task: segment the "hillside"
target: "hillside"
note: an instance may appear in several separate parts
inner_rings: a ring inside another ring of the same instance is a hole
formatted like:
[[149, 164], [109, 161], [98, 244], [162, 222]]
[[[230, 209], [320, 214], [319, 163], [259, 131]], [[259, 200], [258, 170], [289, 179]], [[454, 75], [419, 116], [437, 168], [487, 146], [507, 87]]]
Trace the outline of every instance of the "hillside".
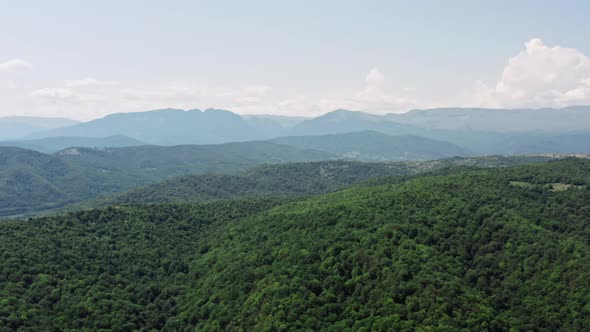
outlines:
[[25, 140], [0, 141], [0, 146], [11, 146], [34, 150], [45, 153], [53, 153], [71, 147], [105, 148], [118, 147], [123, 147], [145, 145], [145, 143], [129, 137], [121, 135], [116, 136], [102, 137], [79, 137], [71, 136], [51, 137], [39, 139]]
[[90, 197], [88, 192], [93, 181], [87, 178], [81, 169], [57, 156], [44, 154], [35, 151], [9, 147], [0, 147], [0, 216], [14, 215], [33, 210], [42, 210], [57, 207], [71, 201], [74, 196], [79, 194], [81, 198]]
[[468, 151], [453, 144], [441, 141], [411, 135], [393, 136], [374, 131], [362, 131], [349, 133], [315, 136], [296, 136], [275, 138], [272, 142], [289, 145], [301, 148], [318, 150], [332, 153], [345, 158], [372, 161], [399, 160], [427, 160], [470, 155]]
[[174, 331], [239, 329], [254, 330], [403, 331], [426, 330], [470, 331], [475, 330], [590, 330], [590, 283], [589, 242], [590, 160], [568, 159], [540, 164], [421, 177], [394, 184], [374, 183], [300, 201], [225, 201], [207, 204], [135, 206], [100, 209], [38, 219], [0, 223], [0, 325], [12, 330], [80, 329], [124, 331], [136, 329]]
[[368, 180], [379, 182], [382, 177], [400, 177], [439, 171], [459, 171], [471, 168], [484, 168], [513, 166], [522, 164], [544, 162], [552, 159], [544, 157], [515, 157], [487, 156], [489, 157], [457, 158], [420, 162], [398, 162], [374, 163], [351, 161], [326, 161], [258, 166], [237, 175], [209, 174], [180, 176], [159, 183], [147, 185], [125, 192], [77, 204], [70, 208], [84, 208], [126, 204], [191, 203], [225, 199], [234, 199], [258, 197], [298, 197], [316, 195], [326, 193]]
[[[545, 329], [584, 330], [589, 328], [590, 309], [581, 305], [590, 299], [590, 284], [585, 276], [590, 270], [590, 262], [585, 258], [590, 252], [588, 241], [590, 161], [567, 160], [540, 165], [421, 178], [398, 185], [382, 185], [366, 188], [360, 187], [284, 206], [239, 223], [231, 223], [207, 238], [207, 252], [193, 261], [190, 269], [195, 272], [194, 289], [183, 300], [184, 322], [202, 328], [242, 326], [300, 329], [357, 330], [414, 330], [418, 329], [475, 330], [482, 328], [493, 330], [530, 330]], [[552, 182], [580, 186], [566, 191], [553, 190]], [[518, 181], [530, 184], [525, 187], [513, 185]]]
[[299, 149], [292, 147], [265, 142], [248, 142], [217, 145], [160, 147], [156, 146], [143, 146], [105, 149], [71, 148], [49, 155], [34, 151], [10, 147], [0, 147], [0, 217], [32, 213], [55, 208], [107, 194], [124, 191], [139, 186], [186, 174], [211, 173], [236, 174], [254, 166], [267, 163], [278, 163], [302, 161], [313, 161], [329, 159], [332, 155], [322, 152]]

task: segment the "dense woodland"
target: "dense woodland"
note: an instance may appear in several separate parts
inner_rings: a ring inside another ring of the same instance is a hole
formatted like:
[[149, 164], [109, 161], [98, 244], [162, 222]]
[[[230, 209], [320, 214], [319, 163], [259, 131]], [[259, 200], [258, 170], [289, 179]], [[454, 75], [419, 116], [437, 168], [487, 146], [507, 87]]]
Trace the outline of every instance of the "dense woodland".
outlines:
[[110, 207], [36, 219], [0, 222], [0, 330], [78, 330], [233, 330], [423, 331], [590, 330], [590, 204], [590, 160], [568, 159], [532, 165], [481, 170], [447, 169], [436, 174], [403, 178], [383, 178], [329, 194], [298, 200], [268, 199], [225, 201], [196, 204], [132, 205]]
[[[455, 165], [470, 165], [479, 167], [502, 166], [541, 161], [551, 159], [542, 157], [499, 157], [455, 158], [439, 161], [410, 161], [403, 163], [381, 163], [375, 164], [350, 162], [346, 169], [346, 162], [327, 161], [332, 155], [326, 152], [302, 149], [268, 142], [245, 142], [203, 146], [191, 145], [169, 147], [149, 146], [98, 149], [84, 148], [70, 148], [54, 154], [47, 154], [15, 147], [0, 147], [0, 218], [20, 218], [57, 211], [83, 202], [101, 197], [101, 201], [110, 202], [120, 199], [108, 196], [151, 184], [158, 184], [153, 188], [144, 188], [121, 197], [120, 202], [191, 202], [225, 198], [243, 198], [283, 194], [291, 196], [315, 194], [326, 192], [376, 176], [402, 175]], [[325, 160], [327, 173], [319, 173], [319, 168], [305, 162]], [[189, 183], [182, 178], [159, 184], [161, 181], [189, 174], [203, 176], [188, 179]], [[232, 175], [246, 175], [240, 178], [226, 177], [230, 182], [221, 181], [219, 174]], [[261, 165], [269, 167], [266, 171], [258, 172], [251, 169]], [[281, 164], [288, 164], [286, 169], [271, 167]], [[90, 202], [81, 205], [85, 207], [97, 205]], [[143, 191], [155, 191], [152, 195]]]
[[246, 142], [217, 145], [190, 145], [169, 147], [153, 146], [139, 146], [119, 148], [94, 149], [88, 148], [70, 148], [54, 154], [47, 154], [15, 147], [0, 147], [0, 217], [28, 215], [59, 208], [96, 197], [124, 191], [143, 185], [154, 183], [176, 176], [191, 174], [237, 174], [257, 165], [321, 160], [330, 159], [331, 155], [325, 152], [306, 150], [265, 142]]
[[381, 182], [383, 177], [393, 177], [397, 180], [403, 180], [402, 176], [410, 176], [422, 173], [445, 172], [447, 169], [453, 171], [459, 167], [474, 168], [504, 167], [552, 160], [547, 157], [519, 156], [488, 156], [469, 158], [453, 158], [429, 161], [387, 162], [362, 162], [341, 160], [267, 165], [257, 166], [238, 175], [218, 174], [209, 174], [182, 176], [151, 185], [144, 186], [119, 194], [111, 195], [71, 206], [69, 209], [75, 209], [125, 204], [190, 203], [226, 199], [234, 199], [260, 197], [301, 197], [322, 194], [367, 181]]

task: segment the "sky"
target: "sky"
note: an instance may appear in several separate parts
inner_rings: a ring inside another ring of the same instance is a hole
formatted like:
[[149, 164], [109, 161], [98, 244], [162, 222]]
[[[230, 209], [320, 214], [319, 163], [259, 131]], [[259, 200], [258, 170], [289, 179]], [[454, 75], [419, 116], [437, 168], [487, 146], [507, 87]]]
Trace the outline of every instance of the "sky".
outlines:
[[202, 109], [221, 108], [241, 114], [271, 114], [297, 116], [315, 116], [337, 109], [347, 109], [378, 113], [400, 113], [419, 108], [448, 107], [537, 108], [590, 104], [590, 1], [370, 1], [306, 1], [173, 1], [128, 0], [66, 1], [0, 0], [0, 116], [22, 115], [69, 118], [83, 120], [98, 118], [111, 113], [140, 111], [162, 108]]

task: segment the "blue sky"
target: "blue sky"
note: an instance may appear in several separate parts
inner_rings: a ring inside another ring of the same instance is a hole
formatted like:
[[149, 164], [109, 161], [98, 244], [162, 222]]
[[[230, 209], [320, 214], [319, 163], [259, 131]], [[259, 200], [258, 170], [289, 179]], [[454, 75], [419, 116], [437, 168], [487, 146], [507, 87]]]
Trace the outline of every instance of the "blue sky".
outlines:
[[445, 106], [532, 107], [557, 107], [590, 102], [590, 74], [589, 3], [585, 1], [219, 1], [0, 1], [0, 115], [65, 116], [80, 119], [89, 119], [116, 112], [138, 111], [162, 107], [198, 108], [219, 107], [242, 113], [270, 113], [290, 115], [316, 115], [338, 108], [353, 108], [377, 113], [406, 111], [413, 108]]

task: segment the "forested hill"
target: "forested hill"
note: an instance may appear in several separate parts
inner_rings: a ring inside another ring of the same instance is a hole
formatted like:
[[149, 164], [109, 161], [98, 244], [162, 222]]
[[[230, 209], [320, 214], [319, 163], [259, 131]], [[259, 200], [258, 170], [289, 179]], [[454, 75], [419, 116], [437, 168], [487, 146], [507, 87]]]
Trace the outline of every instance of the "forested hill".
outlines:
[[144, 186], [122, 193], [112, 195], [74, 205], [70, 209], [95, 207], [124, 204], [185, 203], [215, 200], [261, 197], [296, 197], [316, 195], [333, 191], [371, 179], [378, 182], [380, 177], [407, 176], [451, 168], [453, 172], [462, 167], [473, 168], [505, 167], [552, 160], [548, 157], [536, 156], [486, 156], [488, 157], [453, 158], [429, 161], [399, 162], [364, 162], [337, 160], [331, 161], [307, 162], [257, 166], [238, 175], [216, 174], [191, 175], [177, 177], [158, 183]]
[[9, 330], [107, 329], [117, 331], [146, 330], [184, 331], [203, 330], [228, 330], [425, 331], [590, 330], [590, 241], [590, 161], [572, 158], [540, 164], [419, 177], [400, 183], [386, 180], [300, 201], [290, 202], [269, 200], [223, 201], [204, 204], [129, 206], [85, 211], [60, 216], [0, 223], [0, 325]]
[[272, 142], [294, 146], [300, 148], [324, 151], [340, 156], [344, 158], [373, 161], [412, 160], [427, 160], [472, 155], [469, 151], [451, 143], [412, 135], [401, 135], [393, 136], [370, 130], [365, 131], [315, 136], [296, 136], [280, 137], [272, 140]]
[[92, 148], [123, 147], [145, 145], [145, 143], [126, 136], [118, 135], [119, 136], [99, 137], [101, 138], [89, 137], [55, 137], [27, 140], [20, 140], [0, 141], [0, 146], [11, 146], [34, 150], [45, 153], [52, 153], [72, 147], [88, 147]]
[[214, 145], [192, 145], [165, 147], [153, 146], [139, 146], [120, 148], [93, 149], [89, 148], [69, 148], [54, 154], [45, 154], [34, 151], [11, 147], [0, 147], [0, 217], [15, 215], [34, 213], [97, 197], [102, 195], [129, 190], [135, 187], [181, 175], [211, 173], [236, 174], [258, 165], [290, 162], [327, 160], [333, 157], [329, 153], [302, 149], [268, 142], [245, 142]]

